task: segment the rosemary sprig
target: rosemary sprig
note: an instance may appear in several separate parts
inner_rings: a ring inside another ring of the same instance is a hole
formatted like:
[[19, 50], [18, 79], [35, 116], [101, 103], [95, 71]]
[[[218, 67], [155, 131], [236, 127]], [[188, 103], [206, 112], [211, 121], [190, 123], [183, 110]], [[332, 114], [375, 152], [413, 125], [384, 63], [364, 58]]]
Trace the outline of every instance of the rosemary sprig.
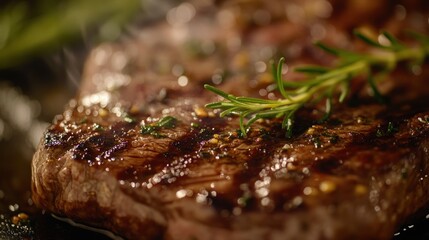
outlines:
[[424, 60], [429, 54], [429, 37], [415, 33], [411, 35], [421, 44], [416, 47], [406, 46], [387, 32], [382, 32], [380, 37], [384, 37], [388, 44], [381, 44], [360, 32], [355, 32], [356, 36], [370, 46], [379, 49], [379, 52], [359, 53], [331, 47], [319, 42], [315, 45], [323, 50], [338, 57], [338, 64], [331, 68], [316, 66], [305, 66], [294, 69], [305, 74], [309, 77], [303, 81], [283, 81], [281, 70], [285, 59], [281, 58], [276, 66], [273, 62], [272, 68], [275, 85], [282, 98], [277, 100], [271, 100], [259, 98], [236, 96], [227, 93], [211, 85], [204, 86], [207, 90], [211, 91], [224, 98], [224, 100], [205, 105], [209, 108], [222, 110], [219, 116], [223, 117], [232, 114], [239, 116], [240, 130], [245, 136], [250, 125], [259, 119], [274, 118], [282, 118], [282, 128], [286, 130], [286, 136], [291, 137], [295, 112], [307, 104], [314, 104], [321, 100], [326, 99], [325, 113], [321, 120], [326, 120], [332, 113], [332, 102], [336, 96], [341, 104], [349, 93], [351, 80], [358, 75], [366, 75], [368, 84], [372, 90], [375, 98], [382, 102], [383, 99], [375, 84], [376, 81], [395, 69], [397, 63], [405, 61], [414, 64], [422, 64]]

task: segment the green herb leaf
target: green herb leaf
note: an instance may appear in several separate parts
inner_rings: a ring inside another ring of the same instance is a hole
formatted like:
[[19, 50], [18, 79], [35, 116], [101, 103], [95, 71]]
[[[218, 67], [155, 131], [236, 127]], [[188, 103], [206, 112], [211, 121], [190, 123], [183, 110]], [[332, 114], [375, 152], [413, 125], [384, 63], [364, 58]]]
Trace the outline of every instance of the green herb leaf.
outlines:
[[165, 128], [174, 128], [176, 126], [177, 120], [177, 119], [171, 116], [166, 116], [159, 120], [157, 126]]
[[356, 36], [367, 44], [374, 47], [379, 48], [388, 48], [390, 47], [381, 44], [377, 41], [371, 38], [363, 33], [359, 31], [354, 31], [354, 33]]
[[162, 118], [158, 121], [154, 123], [152, 123], [148, 125], [143, 125], [141, 128], [141, 134], [147, 134], [157, 138], [167, 137], [159, 132], [163, 129], [168, 129], [176, 127], [178, 120], [175, 118], [171, 116], [167, 116]]
[[[429, 52], [429, 37], [414, 33], [415, 39], [422, 44], [417, 47], [408, 47], [399, 42], [396, 38], [387, 32], [380, 33], [389, 41], [390, 45], [383, 45], [360, 32], [355, 32], [356, 36], [369, 45], [390, 53], [381, 55], [374, 53], [357, 53], [328, 46], [320, 42], [316, 43], [319, 48], [339, 58], [338, 64], [331, 68], [320, 66], [306, 66], [298, 68], [294, 71], [306, 73], [309, 77], [302, 81], [283, 81], [281, 72], [284, 58], [280, 58], [277, 65], [272, 62], [272, 72], [275, 82], [275, 86], [270, 88], [279, 92], [283, 98], [277, 100], [261, 99], [263, 98], [236, 97], [210, 85], [203, 86], [208, 90], [224, 98], [224, 100], [207, 104], [205, 107], [222, 110], [219, 116], [223, 117], [232, 114], [239, 116], [240, 131], [244, 137], [252, 124], [259, 119], [276, 118], [282, 118], [282, 128], [286, 130], [286, 136], [290, 137], [292, 133], [294, 114], [305, 105], [314, 104], [324, 99], [326, 102], [325, 113], [321, 120], [323, 121], [331, 116], [333, 105], [333, 99], [339, 90], [338, 102], [343, 102], [350, 91], [350, 80], [359, 75], [367, 76], [367, 82], [372, 91], [374, 96], [379, 102], [384, 103], [385, 101], [376, 85], [376, 80], [394, 70], [398, 62], [422, 63], [422, 59], [428, 58]], [[379, 134], [390, 133], [395, 130], [389, 125], [387, 130]], [[376, 65], [379, 72], [376, 79], [372, 71]]]
[[367, 79], [369, 85], [372, 91], [373, 95], [378, 102], [381, 103], [385, 103], [385, 101], [384, 97], [383, 97], [378, 89], [374, 80], [374, 77], [370, 74]]
[[295, 72], [299, 72], [308, 74], [312, 75], [317, 74], [322, 74], [328, 72], [329, 70], [328, 68], [320, 66], [302, 66], [294, 69]]
[[382, 35], [388, 39], [390, 43], [390, 48], [396, 51], [402, 50], [402, 49], [406, 48], [400, 41], [391, 34], [388, 32], [384, 31], [383, 30]]

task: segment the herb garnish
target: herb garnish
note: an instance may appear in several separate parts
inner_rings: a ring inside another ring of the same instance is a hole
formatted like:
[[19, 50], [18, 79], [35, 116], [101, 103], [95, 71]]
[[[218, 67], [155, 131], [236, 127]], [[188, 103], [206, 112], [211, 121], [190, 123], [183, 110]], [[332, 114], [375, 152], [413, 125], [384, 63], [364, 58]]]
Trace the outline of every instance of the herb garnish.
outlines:
[[172, 128], [176, 126], [177, 120], [177, 119], [171, 116], [167, 116], [165, 117], [164, 117], [158, 121], [157, 125], [158, 127], [167, 128]]
[[355, 32], [356, 36], [370, 46], [382, 51], [382, 53], [359, 53], [331, 47], [319, 42], [315, 45], [323, 50], [338, 57], [338, 64], [332, 68], [317, 66], [305, 66], [294, 69], [309, 76], [306, 80], [297, 82], [291, 81], [283, 81], [281, 72], [284, 58], [280, 59], [277, 66], [272, 62], [272, 71], [276, 87], [283, 99], [273, 100], [248, 97], [237, 97], [210, 85], [204, 85], [206, 89], [215, 93], [224, 98], [224, 100], [205, 105], [209, 108], [222, 110], [220, 117], [234, 114], [239, 116], [241, 133], [245, 136], [250, 125], [259, 119], [274, 118], [282, 118], [282, 128], [286, 130], [286, 136], [291, 137], [294, 116], [297, 110], [308, 104], [314, 104], [323, 99], [326, 101], [325, 113], [321, 120], [325, 120], [331, 115], [333, 98], [337, 96], [340, 103], [344, 101], [349, 92], [351, 80], [358, 75], [363, 75], [367, 77], [367, 82], [372, 91], [375, 98], [382, 103], [383, 99], [374, 82], [394, 70], [397, 64], [405, 61], [412, 64], [422, 64], [424, 60], [429, 54], [429, 36], [412, 33], [413, 38], [421, 44], [416, 47], [410, 47], [403, 44], [388, 32], [382, 32], [381, 35], [389, 44], [381, 44], [360, 32]]
[[92, 130], [97, 131], [104, 131], [104, 129], [100, 124], [94, 123], [92, 126]]
[[148, 134], [156, 138], [160, 138], [167, 137], [159, 132], [159, 130], [164, 129], [168, 129], [173, 128], [175, 127], [177, 123], [177, 119], [171, 116], [167, 116], [162, 118], [158, 121], [154, 123], [152, 123], [148, 125], [143, 125], [141, 128], [141, 134]]
[[399, 130], [394, 126], [395, 125], [391, 122], [388, 122], [388, 124], [385, 131], [381, 129], [378, 129], [376, 132], [376, 136], [379, 137], [389, 136], [393, 134]]

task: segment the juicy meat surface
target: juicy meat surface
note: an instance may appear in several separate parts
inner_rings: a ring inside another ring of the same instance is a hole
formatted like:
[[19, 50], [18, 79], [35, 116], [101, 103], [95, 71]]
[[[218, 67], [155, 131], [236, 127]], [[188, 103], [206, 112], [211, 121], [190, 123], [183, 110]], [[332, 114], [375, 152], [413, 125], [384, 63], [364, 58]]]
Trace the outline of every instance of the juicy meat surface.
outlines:
[[[297, 113], [293, 137], [287, 139], [278, 119], [254, 123], [246, 137], [240, 136], [236, 117], [219, 118], [218, 112], [203, 108], [205, 104], [220, 99], [202, 88], [206, 82], [238, 95], [276, 97], [266, 89], [272, 80], [265, 64], [279, 54], [287, 56], [289, 69], [303, 62], [326, 64], [327, 56], [311, 47], [312, 21], [299, 24], [276, 15], [276, 9], [267, 9], [272, 15], [271, 23], [252, 21], [235, 12], [237, 6], [227, 6], [221, 11], [205, 6], [194, 6], [206, 10], [204, 15], [198, 15], [184, 24], [178, 20], [167, 23], [162, 22], [141, 31], [132, 39], [126, 39], [120, 44], [105, 44], [93, 50], [86, 65], [84, 78], [78, 97], [70, 102], [63, 114], [58, 116], [46, 132], [34, 157], [32, 166], [33, 180], [32, 185], [34, 204], [48, 211], [89, 225], [107, 229], [128, 239], [390, 239], [398, 226], [429, 203], [429, 90], [427, 83], [428, 71], [424, 69], [416, 75], [400, 68], [379, 85], [389, 104], [380, 104], [368, 95], [366, 87], [354, 86], [356, 91], [346, 104], [336, 104], [333, 114], [327, 122], [318, 123], [323, 107], [304, 109]], [[327, 41], [339, 46], [352, 47], [348, 34], [322, 22], [318, 26]], [[388, 29], [394, 33], [405, 20], [386, 20]], [[191, 5], [180, 5], [192, 9]]]

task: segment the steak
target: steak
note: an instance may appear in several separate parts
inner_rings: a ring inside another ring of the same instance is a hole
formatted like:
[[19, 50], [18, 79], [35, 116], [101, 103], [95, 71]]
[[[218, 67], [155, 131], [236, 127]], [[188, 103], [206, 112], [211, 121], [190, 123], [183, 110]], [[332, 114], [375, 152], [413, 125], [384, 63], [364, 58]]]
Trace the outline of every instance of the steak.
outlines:
[[[262, 19], [248, 20], [248, 12], [234, 15], [237, 6], [225, 4], [220, 11], [212, 6], [183, 4], [169, 12], [166, 22], [157, 23], [138, 32], [134, 37], [115, 44], [104, 44], [94, 49], [88, 58], [79, 94], [54, 121], [45, 133], [32, 161], [32, 191], [35, 204], [53, 214], [92, 226], [107, 229], [128, 239], [390, 239], [398, 227], [429, 203], [429, 88], [426, 81], [429, 73], [424, 67], [411, 73], [401, 67], [379, 85], [388, 103], [381, 104], [371, 97], [361, 79], [356, 79], [352, 95], [345, 104], [337, 104], [329, 121], [318, 122], [324, 106], [303, 109], [296, 114], [293, 137], [287, 138], [279, 120], [274, 119], [255, 122], [245, 137], [240, 134], [238, 120], [235, 116], [219, 117], [219, 112], [205, 109], [203, 105], [220, 99], [202, 87], [207, 83], [213, 84], [225, 91], [238, 95], [277, 98], [269, 89], [272, 79], [267, 72], [267, 62], [279, 53], [287, 57], [288, 69], [303, 62], [328, 64], [332, 59], [311, 47], [314, 22], [302, 24], [289, 20], [276, 12], [276, 0], [266, 11], [272, 15], [269, 24]], [[322, 21], [318, 26], [329, 43], [350, 48], [356, 47], [346, 32], [331, 26], [336, 23]], [[407, 21], [388, 17], [386, 28], [394, 33]], [[180, 11], [187, 13], [184, 18], [178, 18]], [[258, 12], [259, 6], [245, 10]], [[203, 10], [204, 14], [195, 14], [195, 10]], [[286, 77], [294, 77], [292, 71]]]

